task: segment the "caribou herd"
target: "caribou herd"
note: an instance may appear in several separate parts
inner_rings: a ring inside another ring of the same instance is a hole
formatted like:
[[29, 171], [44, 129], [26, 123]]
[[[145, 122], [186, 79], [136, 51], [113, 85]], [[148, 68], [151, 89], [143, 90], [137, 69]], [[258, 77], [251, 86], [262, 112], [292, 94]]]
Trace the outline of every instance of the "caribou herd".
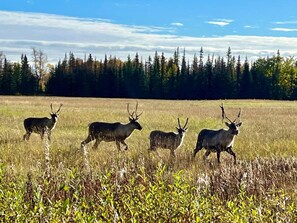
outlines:
[[[216, 130], [212, 129], [203, 129], [199, 132], [196, 145], [193, 152], [193, 158], [195, 158], [197, 152], [198, 152], [204, 148], [206, 151], [203, 157], [205, 161], [212, 151], [217, 154], [217, 160], [220, 164], [220, 153], [224, 151], [233, 156], [234, 164], [236, 164], [236, 155], [232, 149], [234, 144], [235, 136], [239, 134], [239, 127], [241, 126], [240, 117], [241, 112], [240, 108], [237, 116], [233, 121], [227, 117], [222, 103], [220, 106], [222, 114], [222, 120], [226, 119], [229, 121], [224, 124], [229, 128]], [[136, 104], [135, 110], [131, 113], [129, 108], [129, 104], [127, 104], [127, 111], [129, 115], [129, 122], [125, 124], [118, 122], [113, 123], [97, 122], [90, 123], [88, 127], [88, 135], [86, 139], [81, 142], [81, 148], [83, 148], [91, 141], [96, 140], [92, 149], [96, 149], [102, 141], [107, 142], [115, 142], [118, 150], [121, 150], [120, 144], [125, 145], [125, 150], [127, 150], [128, 146], [125, 141], [132, 134], [135, 129], [140, 130], [143, 128], [139, 123], [138, 120], [142, 113], [138, 113], [138, 101]], [[182, 128], [178, 117], [177, 121], [178, 123], [177, 132], [166, 132], [159, 130], [152, 130], [149, 136], [149, 141], [150, 145], [148, 150], [157, 152], [157, 148], [169, 149], [171, 158], [175, 158], [175, 150], [182, 145], [185, 134], [189, 128], [187, 127], [189, 118], [186, 119], [185, 123]], [[22, 139], [27, 141], [32, 133], [40, 134], [42, 141], [46, 133], [47, 137], [50, 142], [51, 131], [55, 128], [62, 105], [62, 103], [56, 112], [54, 112], [52, 105], [50, 105], [51, 111], [51, 118], [44, 117], [40, 118], [31, 117], [24, 120], [24, 125], [26, 132]]]

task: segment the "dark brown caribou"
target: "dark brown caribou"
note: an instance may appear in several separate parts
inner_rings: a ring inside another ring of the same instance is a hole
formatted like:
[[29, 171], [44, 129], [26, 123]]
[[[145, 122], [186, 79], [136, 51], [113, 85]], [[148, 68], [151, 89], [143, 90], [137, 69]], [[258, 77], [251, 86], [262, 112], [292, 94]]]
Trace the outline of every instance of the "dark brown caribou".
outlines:
[[183, 139], [187, 130], [188, 118], [186, 120], [185, 125], [181, 128], [179, 117], [178, 120], [178, 127], [176, 127], [177, 131], [177, 133], [173, 132], [164, 132], [159, 130], [155, 130], [151, 132], [149, 137], [150, 141], [150, 146], [149, 151], [156, 151], [157, 148], [169, 149], [171, 157], [175, 157], [175, 150], [181, 146], [183, 142]]
[[193, 154], [194, 159], [197, 152], [204, 148], [206, 149], [206, 153], [204, 155], [204, 161], [209, 156], [211, 152], [216, 152], [217, 154], [217, 158], [219, 164], [220, 162], [220, 153], [224, 151], [225, 151], [232, 155], [234, 159], [234, 164], [236, 164], [236, 155], [232, 149], [234, 144], [235, 136], [239, 134], [239, 127], [240, 127], [242, 123], [238, 121], [240, 117], [241, 111], [240, 109], [239, 112], [237, 116], [233, 121], [228, 118], [225, 113], [223, 105], [223, 103], [220, 107], [222, 111], [222, 119], [226, 119], [231, 123], [225, 122], [225, 125], [229, 128], [227, 129], [221, 129], [217, 130], [205, 129], [201, 130], [198, 136], [196, 147]]
[[141, 125], [138, 122], [139, 117], [143, 113], [137, 114], [138, 103], [137, 102], [135, 112], [130, 113], [129, 108], [129, 104], [127, 104], [127, 111], [129, 115], [129, 121], [127, 124], [123, 124], [119, 122], [114, 123], [98, 122], [94, 122], [89, 124], [88, 132], [88, 136], [85, 140], [81, 142], [81, 146], [82, 148], [88, 143], [94, 140], [96, 140], [93, 146], [93, 150], [97, 148], [101, 141], [110, 142], [116, 141], [115, 142], [118, 149], [119, 151], [120, 149], [120, 143], [124, 145], [126, 150], [128, 149], [128, 145], [125, 143], [125, 139], [127, 139], [132, 133], [135, 129], [140, 130], [142, 129]]
[[30, 117], [24, 120], [24, 127], [26, 131], [25, 135], [23, 136], [23, 140], [29, 140], [30, 136], [32, 132], [39, 134], [40, 134], [42, 140], [43, 140], [44, 134], [47, 133], [48, 139], [49, 141], [50, 139], [52, 130], [55, 128], [59, 116], [59, 112], [62, 106], [62, 104], [61, 103], [59, 109], [55, 112], [53, 111], [52, 104], [50, 105], [51, 111], [51, 118], [46, 117], [40, 118]]

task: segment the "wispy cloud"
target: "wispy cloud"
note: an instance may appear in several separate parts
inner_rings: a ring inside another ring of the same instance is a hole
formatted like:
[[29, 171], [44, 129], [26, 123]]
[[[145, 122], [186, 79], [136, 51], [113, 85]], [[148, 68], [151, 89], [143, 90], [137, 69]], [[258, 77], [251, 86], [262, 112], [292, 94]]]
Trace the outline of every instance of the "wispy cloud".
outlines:
[[297, 20], [293, 20], [295, 21], [278, 21], [274, 23], [276, 24], [297, 24]]
[[31, 5], [35, 3], [34, 2], [33, 0], [27, 0], [26, 3]]
[[297, 29], [295, 28], [283, 28], [277, 27], [275, 28], [271, 28], [272, 31], [289, 32], [297, 32]]
[[230, 19], [215, 19], [211, 21], [206, 21], [206, 23], [219, 26], [223, 27], [228, 25], [232, 22], [234, 21]]
[[260, 28], [258, 26], [246, 25], [245, 24], [244, 28], [249, 29], [253, 29]]
[[169, 25], [176, 26], [183, 26], [183, 23], [178, 22], [174, 22]]
[[270, 37], [248, 36], [233, 35], [212, 37], [193, 37], [173, 35], [171, 32], [174, 28], [162, 27], [130, 26], [111, 22], [107, 20], [97, 19], [85, 19], [54, 15], [32, 13], [0, 11], [0, 50], [4, 52], [8, 59], [15, 61], [19, 60], [22, 53], [30, 55], [33, 47], [43, 50], [48, 56], [50, 62], [55, 63], [64, 57], [65, 53], [72, 52], [77, 56], [82, 57], [86, 54], [90, 53], [95, 57], [99, 59], [104, 58], [104, 54], [117, 56], [119, 58], [126, 59], [128, 55], [133, 55], [137, 52], [142, 58], [146, 59], [154, 54], [155, 51], [162, 52], [167, 56], [171, 56], [177, 47], [186, 48], [187, 55], [191, 56], [195, 53], [199, 52], [202, 45], [205, 54], [213, 54], [223, 56], [226, 54], [226, 48], [230, 46], [234, 55], [242, 55], [250, 57], [268, 56], [276, 53], [279, 48], [282, 55], [297, 55], [297, 38], [281, 37]]

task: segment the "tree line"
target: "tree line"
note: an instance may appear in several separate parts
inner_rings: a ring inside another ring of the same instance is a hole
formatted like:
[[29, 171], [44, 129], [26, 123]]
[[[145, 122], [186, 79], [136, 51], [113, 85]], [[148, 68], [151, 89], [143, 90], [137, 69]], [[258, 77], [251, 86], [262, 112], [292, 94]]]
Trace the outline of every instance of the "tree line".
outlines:
[[181, 53], [178, 47], [174, 52], [172, 57], [166, 58], [163, 53], [155, 52], [154, 56], [143, 61], [137, 53], [132, 59], [129, 55], [125, 61], [114, 57], [105, 55], [104, 59], [98, 60], [90, 54], [83, 59], [75, 57], [73, 53], [66, 54], [64, 58], [55, 65], [47, 64], [46, 55], [40, 50], [33, 49], [31, 63], [26, 55], [21, 55], [21, 61], [12, 63], [7, 60], [4, 54], [0, 52], [0, 95], [42, 95], [65, 96], [98, 97], [148, 98], [159, 99], [247, 99], [251, 98], [260, 99], [297, 100], [297, 60], [293, 57], [282, 57], [278, 51], [275, 56], [259, 58], [253, 62], [237, 57], [233, 56], [229, 46], [225, 57], [216, 57], [209, 55], [205, 56], [202, 47], [198, 54], [193, 56], [192, 60], [187, 59], [185, 49]]

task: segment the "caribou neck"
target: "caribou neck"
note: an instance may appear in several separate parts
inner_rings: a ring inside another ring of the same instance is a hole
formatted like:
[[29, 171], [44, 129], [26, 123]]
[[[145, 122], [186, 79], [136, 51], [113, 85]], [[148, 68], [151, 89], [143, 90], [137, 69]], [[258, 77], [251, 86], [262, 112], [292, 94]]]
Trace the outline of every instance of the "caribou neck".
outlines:
[[224, 134], [226, 138], [231, 139], [232, 139], [237, 135], [232, 134], [232, 130], [230, 129], [223, 129], [225, 134]]
[[183, 132], [181, 133], [177, 133], [177, 134], [182, 141], [185, 135]]
[[180, 142], [182, 142], [185, 135], [185, 133], [183, 132], [181, 132], [177, 131], [179, 132], [175, 133], [177, 136], [177, 140]]
[[236, 135], [232, 134], [232, 130], [230, 129], [224, 129], [224, 137], [222, 138], [225, 138], [225, 142], [227, 145], [228, 146], [232, 145], [234, 141]]
[[177, 133], [177, 139], [176, 140], [177, 148], [181, 145], [182, 145], [185, 134], [183, 132], [181, 133]]
[[123, 124], [124, 127], [126, 131], [125, 131], [127, 135], [127, 137], [131, 135], [132, 133], [136, 128], [134, 124], [130, 122], [126, 124]]
[[48, 128], [50, 129], [54, 129], [57, 122], [57, 117], [53, 117], [53, 115], [48, 121]]

